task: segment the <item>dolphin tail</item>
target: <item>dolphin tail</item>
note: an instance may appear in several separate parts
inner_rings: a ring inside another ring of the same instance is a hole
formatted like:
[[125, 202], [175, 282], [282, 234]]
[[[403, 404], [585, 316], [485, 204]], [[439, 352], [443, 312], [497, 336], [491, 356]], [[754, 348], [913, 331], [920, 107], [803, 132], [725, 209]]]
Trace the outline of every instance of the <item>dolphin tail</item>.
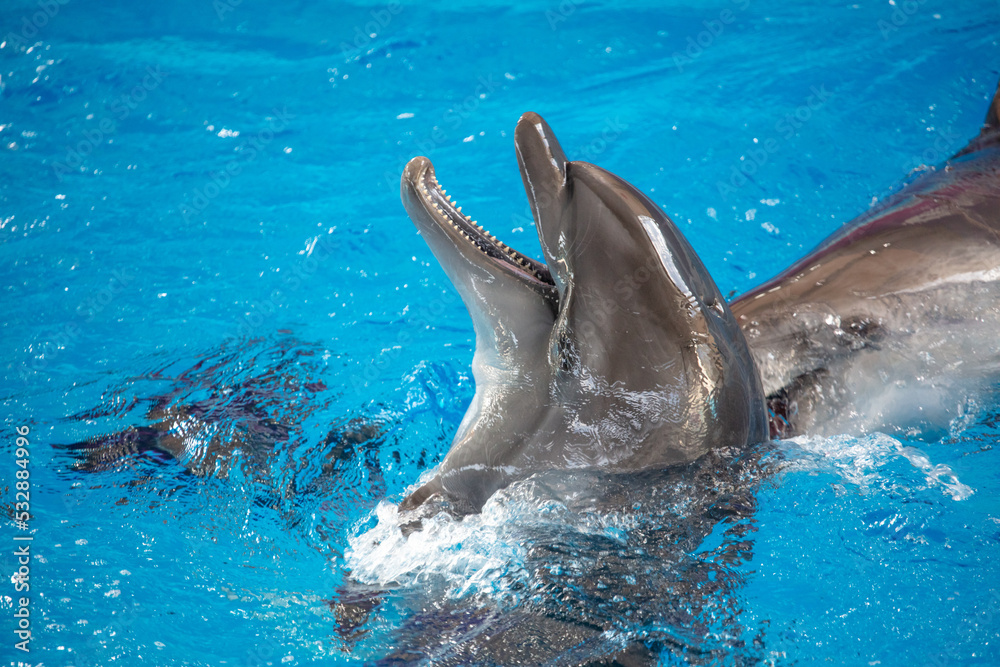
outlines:
[[959, 157], [991, 146], [1000, 145], [1000, 82], [991, 100], [980, 133], [966, 146], [953, 157]]

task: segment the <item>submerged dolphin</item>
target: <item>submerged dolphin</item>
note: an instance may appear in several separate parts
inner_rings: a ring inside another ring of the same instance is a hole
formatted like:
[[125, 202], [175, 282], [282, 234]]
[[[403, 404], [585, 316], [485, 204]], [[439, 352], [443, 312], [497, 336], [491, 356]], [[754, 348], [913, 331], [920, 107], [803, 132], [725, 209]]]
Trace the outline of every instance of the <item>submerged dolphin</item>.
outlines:
[[586, 468], [620, 471], [660, 468], [694, 460], [713, 447], [743, 445], [768, 439], [767, 418], [760, 380], [743, 335], [719, 291], [694, 251], [661, 209], [628, 183], [592, 164], [568, 161], [548, 125], [537, 114], [527, 113], [517, 123], [515, 142], [521, 173], [534, 215], [545, 259], [544, 265], [508, 247], [467, 217], [438, 184], [430, 160], [415, 157], [402, 173], [401, 196], [407, 211], [460, 294], [473, 321], [477, 341], [473, 365], [476, 393], [449, 451], [433, 479], [404, 500], [400, 509], [413, 509], [436, 495], [463, 512], [477, 511], [496, 490], [540, 470]]
[[874, 209], [844, 226], [783, 273], [732, 302], [731, 307], [747, 336], [778, 423], [776, 435], [902, 430], [927, 436], [947, 427], [982, 392], [994, 390], [1000, 374], [1000, 92], [993, 98], [981, 133], [940, 170], [925, 174]]

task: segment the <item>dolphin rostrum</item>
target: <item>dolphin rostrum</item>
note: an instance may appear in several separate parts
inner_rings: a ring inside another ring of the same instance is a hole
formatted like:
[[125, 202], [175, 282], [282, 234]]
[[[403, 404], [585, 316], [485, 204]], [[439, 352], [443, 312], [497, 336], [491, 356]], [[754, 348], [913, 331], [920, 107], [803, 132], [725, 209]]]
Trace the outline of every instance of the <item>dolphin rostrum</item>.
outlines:
[[865, 431], [901, 431], [926, 437], [937, 434], [987, 391], [995, 390], [1000, 371], [1000, 92], [993, 98], [981, 133], [941, 169], [924, 174], [872, 210], [844, 226], [781, 274], [735, 300], [731, 306], [751, 345], [776, 422], [775, 435], [805, 433], [821, 435]]
[[662, 210], [631, 185], [593, 164], [568, 161], [547, 123], [535, 113], [525, 114], [518, 122], [514, 138], [520, 168], [546, 261], [539, 262], [505, 245], [464, 214], [439, 185], [429, 159], [415, 157], [402, 173], [401, 196], [407, 211], [459, 293], [473, 321], [476, 337], [474, 361], [475, 396], [435, 477], [404, 500], [400, 509], [413, 509], [435, 494], [461, 512], [477, 511], [496, 490], [540, 470], [588, 468], [626, 472], [690, 462], [716, 446], [740, 446], [768, 439], [768, 423], [761, 383], [746, 341], [723, 297], [692, 248]]

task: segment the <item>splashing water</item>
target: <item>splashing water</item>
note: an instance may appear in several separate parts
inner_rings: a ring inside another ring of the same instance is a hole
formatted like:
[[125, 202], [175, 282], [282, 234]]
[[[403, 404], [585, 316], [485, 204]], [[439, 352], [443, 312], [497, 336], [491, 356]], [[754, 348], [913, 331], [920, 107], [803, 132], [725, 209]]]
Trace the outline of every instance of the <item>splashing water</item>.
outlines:
[[[408, 158], [427, 153], [450, 185], [504, 242], [540, 254], [511, 146], [518, 114], [535, 109], [551, 122], [572, 158], [590, 160], [636, 184], [675, 219], [724, 293], [742, 293], [786, 266], [916, 170], [938, 163], [978, 131], [1000, 62], [996, 2], [796, 3], [762, 0], [692, 6], [668, 2], [401, 3], [278, 3], [184, 0], [168, 3], [26, 2], [0, 6], [0, 269], [4, 276], [1, 478], [10, 486], [18, 425], [31, 427], [32, 662], [56, 665], [297, 665], [389, 662], [583, 664], [644, 646], [635, 662], [675, 664], [1000, 664], [1000, 420], [995, 399], [971, 408], [941, 442], [874, 436], [806, 439], [715, 455], [686, 468], [634, 476], [540, 473], [503, 491], [476, 517], [427, 517], [423, 530], [404, 537], [393, 504], [444, 456], [472, 396], [473, 332], [464, 308], [399, 206], [399, 175]], [[803, 110], [813, 85], [833, 94], [790, 133], [780, 124]], [[0, 629], [9, 640], [17, 594], [6, 576], [0, 592]], [[6, 574], [20, 567], [6, 548], [0, 560]]]
[[955, 501], [961, 501], [971, 496], [974, 490], [961, 482], [948, 465], [932, 463], [927, 455], [915, 446], [906, 445], [890, 436], [876, 433], [860, 439], [847, 436], [837, 436], [829, 438], [802, 436], [785, 441], [785, 452], [790, 460], [786, 465], [786, 471], [812, 471], [834, 470], [844, 477], [844, 481], [864, 491], [884, 482], [883, 472], [899, 459], [904, 459], [924, 475], [925, 485], [913, 486], [908, 490], [917, 491], [937, 486]]

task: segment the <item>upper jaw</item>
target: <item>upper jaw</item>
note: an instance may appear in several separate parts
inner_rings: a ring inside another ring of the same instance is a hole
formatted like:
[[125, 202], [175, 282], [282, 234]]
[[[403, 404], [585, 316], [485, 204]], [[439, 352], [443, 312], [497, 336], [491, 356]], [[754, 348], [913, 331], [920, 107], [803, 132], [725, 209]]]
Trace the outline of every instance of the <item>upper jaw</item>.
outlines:
[[407, 165], [402, 176], [401, 195], [406, 210], [442, 264], [447, 268], [456, 253], [489, 273], [499, 272], [549, 296], [553, 296], [555, 284], [564, 292], [567, 277], [563, 267], [552, 261], [560, 254], [557, 249], [559, 232], [570, 197], [567, 176], [567, 160], [552, 130], [538, 114], [529, 111], [519, 119], [515, 132], [515, 146], [521, 174], [536, 224], [540, 241], [548, 264], [537, 261], [504, 244], [465, 214], [439, 184], [430, 160], [425, 157], [414, 157]]
[[442, 264], [446, 266], [454, 258], [447, 255], [456, 253], [474, 265], [483, 268], [490, 274], [499, 273], [542, 292], [550, 292], [554, 284], [548, 268], [545, 264], [526, 256], [503, 243], [464, 213], [438, 183], [430, 160], [425, 157], [415, 157], [407, 165], [402, 176], [401, 196], [407, 212]]
[[565, 214], [570, 204], [572, 188], [568, 174], [569, 163], [554, 133], [545, 121], [537, 113], [527, 112], [519, 119], [515, 131], [515, 149], [524, 186], [536, 224], [540, 242], [547, 262], [563, 297], [569, 277], [564, 264], [558, 261], [560, 254], [560, 240], [565, 222]]

